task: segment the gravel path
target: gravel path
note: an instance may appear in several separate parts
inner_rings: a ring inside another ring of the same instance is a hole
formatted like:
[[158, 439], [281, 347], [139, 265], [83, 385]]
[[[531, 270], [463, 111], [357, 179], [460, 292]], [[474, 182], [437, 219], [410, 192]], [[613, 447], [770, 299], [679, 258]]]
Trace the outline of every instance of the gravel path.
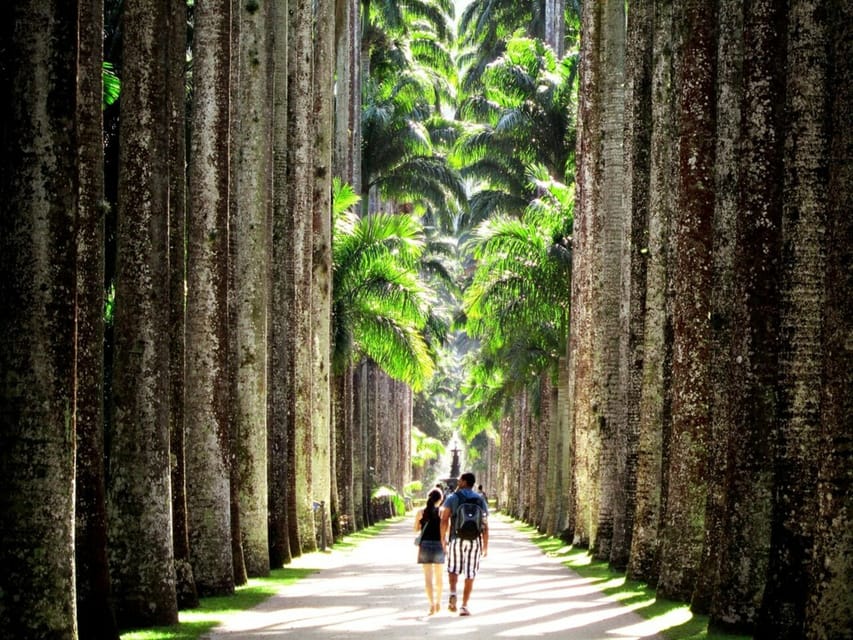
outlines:
[[322, 638], [327, 639], [380, 638], [387, 640], [460, 637], [469, 640], [500, 638], [559, 638], [563, 640], [625, 640], [645, 638], [659, 640], [655, 626], [601, 593], [590, 579], [584, 579], [540, 551], [525, 535], [496, 516], [490, 521], [491, 535], [489, 555], [483, 559], [469, 606], [471, 617], [461, 617], [446, 610], [448, 592], [445, 580], [442, 611], [433, 616], [425, 616], [428, 606], [423, 589], [423, 573], [416, 563], [412, 517], [392, 525], [376, 537], [361, 542], [354, 550], [308, 554], [294, 561], [293, 566], [320, 570], [284, 589], [264, 603], [234, 618], [205, 637], [210, 640], [261, 639], [265, 640]]

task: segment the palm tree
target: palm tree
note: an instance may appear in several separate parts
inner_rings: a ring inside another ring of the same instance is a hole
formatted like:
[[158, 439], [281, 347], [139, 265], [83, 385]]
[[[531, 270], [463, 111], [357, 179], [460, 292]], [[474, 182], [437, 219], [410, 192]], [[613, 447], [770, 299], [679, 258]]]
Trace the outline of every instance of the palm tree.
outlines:
[[314, 498], [331, 507], [321, 511], [321, 531], [328, 531], [331, 526], [330, 513], [336, 501], [332, 478], [334, 453], [334, 441], [332, 437], [331, 392], [331, 354], [332, 248], [332, 189], [334, 114], [334, 49], [336, 9], [334, 0], [319, 0], [314, 3], [315, 12], [314, 61], [313, 79], [314, 87], [314, 157], [312, 207], [312, 296], [313, 336], [312, 340], [313, 356], [312, 390], [313, 396], [313, 468]]
[[193, 48], [193, 105], [188, 185], [191, 194], [187, 237], [186, 384], [186, 471], [192, 481], [187, 483], [187, 505], [192, 567], [199, 595], [218, 595], [234, 592], [234, 580], [231, 535], [229, 464], [225, 443], [227, 438], [227, 320], [226, 316], [228, 248], [227, 244], [228, 174], [230, 3], [226, 0], [196, 6]]
[[[4, 275], [0, 284], [0, 372], [0, 461], [5, 475], [0, 507], [0, 623], [5, 632], [31, 637], [74, 638], [74, 548], [75, 326], [75, 231], [78, 204], [75, 125], [79, 118], [91, 123], [99, 114], [90, 112], [92, 102], [78, 105], [75, 99], [78, 56], [77, 3], [39, 2], [27, 6], [8, 4], [1, 9], [3, 53], [0, 77], [8, 96], [0, 107], [4, 124], [0, 138], [4, 151], [0, 166], [0, 262]], [[81, 72], [90, 79], [93, 72], [91, 56], [80, 56]], [[99, 195], [88, 192], [86, 202]]]
[[[290, 471], [289, 456], [289, 416], [292, 412], [291, 385], [292, 366], [288, 366], [291, 351], [287, 342], [289, 330], [287, 309], [291, 306], [286, 276], [289, 240], [287, 190], [287, 91], [274, 91], [273, 142], [273, 173], [271, 275], [269, 322], [269, 379], [267, 396], [269, 517], [270, 568], [280, 568], [292, 560], [289, 514], [292, 497], [289, 488]], [[273, 7], [274, 87], [287, 86], [288, 62], [288, 31], [289, 15], [286, 7], [279, 3]]]
[[109, 450], [108, 499], [110, 568], [119, 626], [177, 623], [177, 605], [172, 538], [168, 374], [169, 315], [168, 228], [168, 128], [160, 125], [167, 111], [168, 16], [161, 2], [129, 3], [125, 10], [123, 75], [126, 80], [121, 95], [119, 203], [118, 213], [113, 416]]
[[415, 388], [420, 388], [430, 376], [434, 367], [423, 332], [429, 318], [430, 293], [418, 279], [416, 266], [423, 247], [420, 225], [409, 215], [373, 214], [361, 218], [348, 211], [337, 216], [334, 227], [333, 256], [334, 263], [333, 298], [334, 339], [333, 368], [338, 372], [355, 359], [369, 357], [391, 376], [409, 383]]
[[678, 203], [673, 220], [673, 295], [672, 426], [669, 452], [670, 466], [664, 530], [661, 540], [661, 569], [657, 592], [664, 597], [689, 601], [695, 589], [703, 543], [707, 489], [705, 474], [707, 453], [710, 441], [711, 400], [710, 359], [710, 293], [712, 286], [712, 223], [714, 212], [714, 77], [708, 70], [715, 65], [714, 13], [705, 2], [691, 0], [683, 4], [681, 18], [688, 27], [679, 79], [686, 78], [679, 100], [680, 136], [677, 182]]
[[484, 72], [482, 92], [467, 98], [460, 108], [460, 114], [473, 123], [466, 128], [457, 145], [455, 161], [463, 166], [462, 176], [475, 182], [476, 190], [470, 200], [470, 209], [462, 225], [470, 227], [496, 213], [502, 213], [519, 216], [536, 194], [526, 175], [526, 168], [534, 163], [545, 166], [552, 177], [562, 182], [573, 177], [575, 134], [573, 107], [577, 73], [577, 56], [567, 56], [558, 62], [551, 50], [540, 41], [528, 38], [514, 38], [508, 44], [505, 53]]
[[170, 378], [170, 452], [172, 460], [172, 485], [173, 537], [176, 573], [176, 586], [179, 609], [198, 606], [198, 596], [191, 568], [186, 497], [185, 424], [185, 397], [186, 279], [187, 181], [186, 163], [187, 155], [187, 20], [188, 8], [184, 0], [169, 0], [169, 51], [168, 55], [169, 129], [170, 227], [169, 248], [170, 270]]
[[[88, 114], [77, 119], [79, 198], [77, 242], [77, 377], [82, 383], [77, 386], [75, 540], [77, 622], [80, 635], [101, 640], [118, 640], [118, 631], [111, 603], [107, 553], [107, 523], [105, 499], [104, 412], [104, 208], [104, 158], [102, 105], [118, 96], [117, 77], [102, 64], [103, 56], [103, 1], [78, 3], [80, 34], [78, 89], [79, 112]], [[105, 81], [108, 77], [116, 82], [109, 93]]]
[[235, 394], [231, 421], [236, 451], [231, 451], [236, 467], [240, 537], [246, 573], [250, 578], [269, 574], [266, 399], [267, 389], [267, 321], [270, 230], [268, 225], [271, 187], [269, 163], [271, 145], [272, 101], [271, 62], [268, 41], [270, 7], [268, 1], [256, 5], [241, 5], [233, 20], [239, 23], [239, 71], [233, 92], [236, 98], [232, 126], [235, 157], [234, 203], [229, 220], [233, 261], [232, 296], [234, 300], [232, 344], [237, 356], [231, 374], [235, 380]]
[[364, 77], [388, 77], [397, 71], [415, 66], [430, 67], [437, 71], [442, 68], [449, 73], [453, 66], [451, 56], [446, 46], [452, 34], [451, 23], [454, 6], [452, 0], [400, 0], [396, 1], [382, 0], [362, 0], [362, 60], [366, 66]]
[[450, 200], [464, 201], [466, 196], [460, 175], [450, 167], [446, 157], [440, 153], [437, 142], [454, 140], [454, 126], [436, 113], [426, 96], [429, 89], [423, 79], [413, 72], [403, 72], [391, 82], [368, 81], [366, 86], [367, 102], [362, 115], [363, 152], [362, 157], [362, 204], [364, 214], [369, 210], [369, 196], [373, 191], [385, 200], [403, 203], [419, 202], [439, 210], [446, 208]]
[[340, 512], [346, 528], [370, 519], [366, 506], [372, 487], [365, 484], [366, 458], [372, 452], [362, 444], [368, 423], [355, 408], [359, 385], [354, 384], [354, 364], [369, 357], [392, 376], [417, 388], [422, 387], [433, 370], [431, 351], [424, 332], [429, 320], [431, 298], [428, 291], [417, 279], [417, 262], [422, 250], [419, 225], [408, 215], [374, 214], [361, 218], [346, 210], [359, 201], [350, 187], [334, 180], [335, 220], [333, 246], [333, 363], [337, 449], [336, 466], [339, 478]]
[[465, 292], [466, 329], [469, 335], [481, 342], [469, 386], [471, 394], [466, 403], [469, 408], [462, 416], [463, 434], [470, 440], [500, 413], [504, 400], [533, 382], [542, 373], [551, 370], [565, 352], [568, 333], [569, 303], [565, 290], [570, 278], [573, 189], [549, 178], [543, 166], [532, 169], [529, 182], [543, 194], [530, 205], [521, 219], [504, 216], [483, 222], [477, 228], [471, 241], [477, 266], [472, 283]]
[[463, 84], [464, 89], [473, 94], [475, 89], [479, 86], [487, 66], [502, 55], [506, 49], [507, 42], [522, 28], [524, 35], [531, 38], [542, 38], [545, 34], [545, 0], [473, 0], [465, 9], [460, 17], [459, 30], [461, 43], [465, 48], [459, 58], [459, 66], [464, 69]]

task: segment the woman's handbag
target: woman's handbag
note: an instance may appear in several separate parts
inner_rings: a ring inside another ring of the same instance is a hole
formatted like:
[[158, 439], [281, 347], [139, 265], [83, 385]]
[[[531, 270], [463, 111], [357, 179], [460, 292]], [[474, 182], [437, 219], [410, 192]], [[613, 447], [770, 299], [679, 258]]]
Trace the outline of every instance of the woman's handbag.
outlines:
[[415, 537], [414, 542], [414, 546], [419, 546], [421, 542], [424, 531], [426, 524], [424, 524], [421, 528], [419, 534]]

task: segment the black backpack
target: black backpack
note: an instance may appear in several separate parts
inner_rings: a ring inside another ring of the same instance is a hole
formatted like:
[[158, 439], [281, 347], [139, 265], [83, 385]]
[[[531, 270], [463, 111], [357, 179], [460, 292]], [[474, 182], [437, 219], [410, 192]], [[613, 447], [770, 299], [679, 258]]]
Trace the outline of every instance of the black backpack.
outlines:
[[454, 514], [455, 537], [465, 540], [471, 540], [478, 539], [482, 533], [483, 519], [484, 513], [480, 503], [480, 497], [468, 498], [463, 498], [460, 493], [460, 503], [456, 508]]

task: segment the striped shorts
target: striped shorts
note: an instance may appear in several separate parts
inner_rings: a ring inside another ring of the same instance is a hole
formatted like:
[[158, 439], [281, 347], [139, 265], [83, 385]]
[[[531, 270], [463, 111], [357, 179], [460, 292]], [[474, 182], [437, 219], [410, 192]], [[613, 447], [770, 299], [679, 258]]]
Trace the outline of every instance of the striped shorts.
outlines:
[[447, 572], [460, 575], [467, 579], [474, 579], [479, 569], [479, 565], [482, 547], [482, 541], [480, 537], [474, 540], [464, 540], [457, 538], [452, 538], [448, 546], [447, 559]]

